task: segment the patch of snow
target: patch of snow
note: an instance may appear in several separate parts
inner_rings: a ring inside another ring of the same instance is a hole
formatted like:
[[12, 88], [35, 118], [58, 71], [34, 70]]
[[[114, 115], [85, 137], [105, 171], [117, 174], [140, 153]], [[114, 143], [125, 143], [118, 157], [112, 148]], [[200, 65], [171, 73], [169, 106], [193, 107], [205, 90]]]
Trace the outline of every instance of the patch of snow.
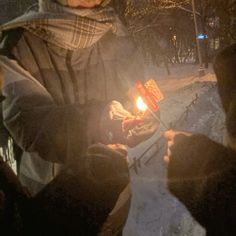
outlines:
[[[138, 158], [146, 149], [158, 139], [162, 139], [162, 145], [159, 152], [156, 153], [158, 147], [155, 145], [146, 154], [137, 167], [138, 173], [131, 169], [131, 179], [132, 199], [130, 212], [123, 235], [126, 236], [201, 236], [205, 235], [205, 231], [191, 216], [187, 210], [174, 196], [170, 194], [166, 186], [166, 166], [162, 159], [166, 149], [165, 140], [161, 137], [165, 129], [161, 124], [159, 129], [150, 139], [139, 145], [135, 148], [129, 149], [129, 155], [131, 165], [135, 157]], [[161, 119], [167, 126], [174, 125], [173, 128], [193, 132], [202, 133], [219, 142], [223, 141], [224, 117], [217, 91], [215, 76], [211, 72], [200, 78], [193, 76], [179, 78], [158, 80], [157, 83], [165, 95], [165, 99], [160, 103]], [[151, 160], [147, 161], [153, 154], [155, 154]]]

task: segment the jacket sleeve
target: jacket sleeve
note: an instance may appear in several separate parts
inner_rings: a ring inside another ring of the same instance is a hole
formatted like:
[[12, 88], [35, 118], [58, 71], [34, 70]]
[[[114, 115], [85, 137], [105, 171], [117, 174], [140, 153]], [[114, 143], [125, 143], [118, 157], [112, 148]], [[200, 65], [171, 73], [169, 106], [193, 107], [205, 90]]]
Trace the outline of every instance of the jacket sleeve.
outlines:
[[174, 144], [171, 150], [171, 155], [168, 167], [168, 185], [169, 189], [188, 209], [198, 222], [206, 228], [208, 233], [212, 233], [212, 235], [231, 235], [226, 232], [234, 232], [232, 235], [236, 235], [235, 229], [236, 209], [236, 153], [220, 144], [213, 141], [203, 135], [194, 135], [190, 137], [187, 137], [183, 135], [177, 135], [174, 140]]
[[87, 118], [92, 116], [91, 111], [95, 110], [96, 114], [93, 118], [95, 121], [93, 124], [95, 129], [96, 125], [96, 119], [99, 120], [99, 104], [93, 104], [85, 107], [79, 104], [67, 105], [56, 105], [51, 96], [44, 87], [35, 80], [30, 74], [25, 71], [15, 62], [5, 58], [1, 58], [1, 63], [4, 70], [4, 78], [3, 93], [6, 98], [3, 103], [3, 115], [4, 123], [10, 133], [17, 143], [24, 150], [30, 152], [38, 152], [41, 157], [49, 161], [58, 162], [64, 162], [69, 158], [78, 158], [79, 154], [86, 148], [86, 138]]

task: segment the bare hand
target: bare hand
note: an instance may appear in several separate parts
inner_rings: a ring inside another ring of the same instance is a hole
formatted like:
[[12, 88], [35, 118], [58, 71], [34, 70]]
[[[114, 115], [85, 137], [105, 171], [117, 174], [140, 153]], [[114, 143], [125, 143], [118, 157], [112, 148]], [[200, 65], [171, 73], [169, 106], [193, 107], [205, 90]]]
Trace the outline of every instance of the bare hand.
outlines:
[[176, 136], [177, 135], [181, 134], [187, 136], [192, 136], [192, 133], [191, 133], [180, 131], [169, 130], [164, 133], [164, 136], [167, 140], [167, 152], [165, 156], [163, 157], [164, 161], [168, 164], [170, 160], [171, 156], [171, 149], [174, 144], [174, 140]]

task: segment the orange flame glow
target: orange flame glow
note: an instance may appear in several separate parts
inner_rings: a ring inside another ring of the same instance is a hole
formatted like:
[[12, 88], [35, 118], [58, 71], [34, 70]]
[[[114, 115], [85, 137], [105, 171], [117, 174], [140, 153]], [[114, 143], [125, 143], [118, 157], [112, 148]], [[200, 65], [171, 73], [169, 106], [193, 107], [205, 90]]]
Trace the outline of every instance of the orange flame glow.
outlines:
[[146, 105], [141, 97], [138, 97], [136, 103], [137, 107], [140, 111], [145, 112], [147, 109], [148, 108], [147, 105]]

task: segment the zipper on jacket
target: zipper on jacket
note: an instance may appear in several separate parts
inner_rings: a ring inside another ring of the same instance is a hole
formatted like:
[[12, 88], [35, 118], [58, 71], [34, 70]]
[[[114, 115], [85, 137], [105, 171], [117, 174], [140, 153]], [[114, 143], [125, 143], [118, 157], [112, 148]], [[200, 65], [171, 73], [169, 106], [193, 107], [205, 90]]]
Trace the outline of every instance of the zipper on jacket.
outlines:
[[75, 102], [78, 102], [79, 100], [79, 94], [78, 85], [77, 81], [76, 76], [71, 63], [72, 61], [73, 51], [69, 50], [68, 51], [66, 57], [66, 64], [68, 71], [70, 77], [72, 82], [74, 94], [75, 100]]
[[[79, 93], [78, 86], [75, 73], [71, 64], [73, 52], [68, 50], [68, 52], [66, 56], [66, 65], [68, 69], [69, 75], [70, 75], [73, 86], [73, 90], [75, 95], [75, 102], [79, 102]], [[84, 138], [85, 144], [81, 146], [81, 153], [85, 153], [86, 148], [88, 145], [88, 131], [87, 133], [88, 127], [88, 121], [85, 125], [83, 135], [84, 133], [85, 140]], [[87, 91], [85, 91], [86, 95], [87, 97]], [[86, 120], [89, 118], [87, 117], [84, 119]], [[86, 116], [86, 113], [83, 115]]]

